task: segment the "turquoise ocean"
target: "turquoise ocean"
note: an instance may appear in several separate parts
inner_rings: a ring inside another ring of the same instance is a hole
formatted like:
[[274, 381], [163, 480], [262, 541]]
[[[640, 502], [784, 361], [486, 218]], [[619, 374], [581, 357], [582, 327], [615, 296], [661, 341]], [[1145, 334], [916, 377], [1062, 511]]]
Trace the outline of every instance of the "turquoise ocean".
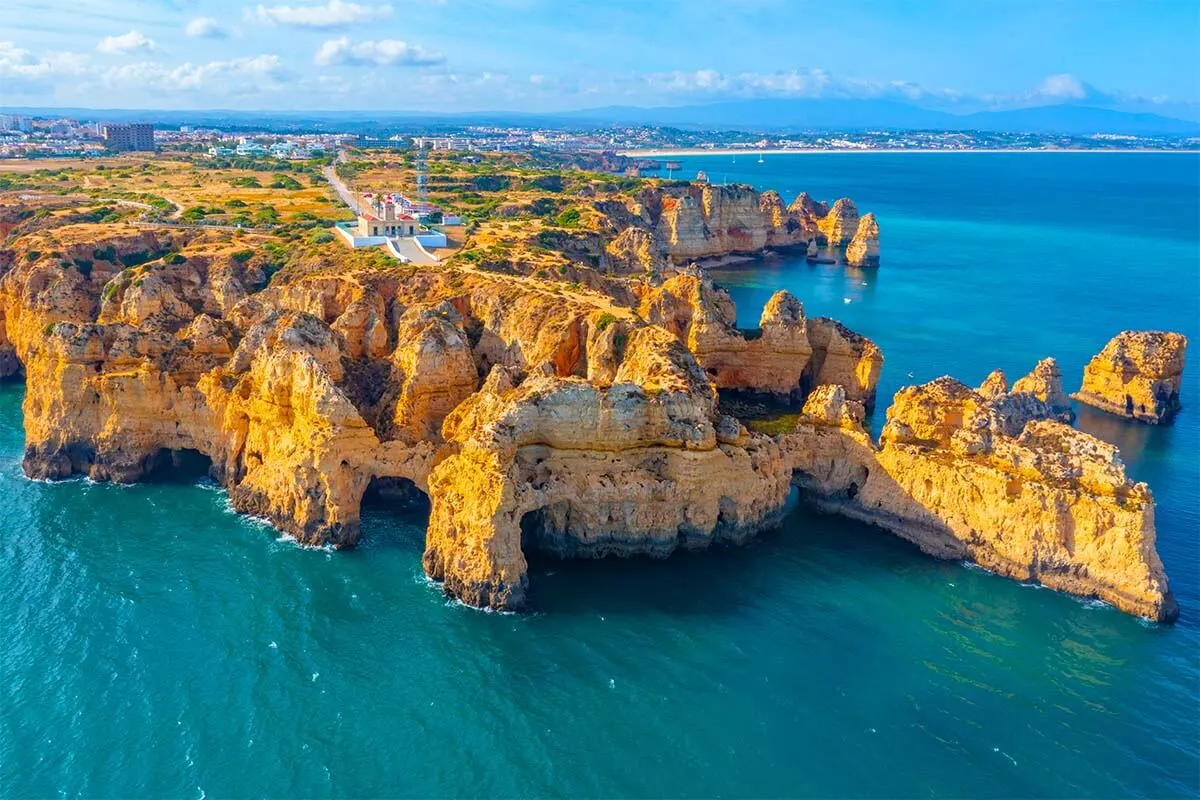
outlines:
[[363, 546], [342, 554], [298, 547], [264, 525], [231, 513], [224, 492], [199, 478], [136, 486], [30, 482], [22, 476], [21, 385], [0, 385], [0, 797], [445, 796], [608, 796], [1168, 797], [1200, 794], [1200, 156], [1168, 154], [835, 154], [684, 158], [684, 171], [779, 190], [788, 203], [801, 189], [830, 200], [847, 194], [880, 218], [883, 266], [857, 273], [780, 256], [713, 273], [737, 300], [741, 325], [752, 328], [769, 294], [784, 287], [802, 299], [810, 315], [832, 315], [878, 341], [886, 356], [875, 427], [897, 387], [949, 373], [975, 385], [996, 366], [1016, 379], [1046, 355], [1056, 356], [1072, 391], [1087, 360], [1122, 328], [1184, 331], [1194, 344], [1179, 418], [1173, 426], [1152, 429], [1081, 409], [1078, 426], [1120, 445], [1130, 473], [1156, 492], [1159, 551], [1183, 612], [1177, 626], [1166, 627], [957, 563], [937, 562], [880, 530], [796, 508], [781, 528], [747, 546], [649, 561], [532, 562], [531, 614], [485, 614], [447, 601], [420, 571], [425, 520], [378, 503], [365, 508]]

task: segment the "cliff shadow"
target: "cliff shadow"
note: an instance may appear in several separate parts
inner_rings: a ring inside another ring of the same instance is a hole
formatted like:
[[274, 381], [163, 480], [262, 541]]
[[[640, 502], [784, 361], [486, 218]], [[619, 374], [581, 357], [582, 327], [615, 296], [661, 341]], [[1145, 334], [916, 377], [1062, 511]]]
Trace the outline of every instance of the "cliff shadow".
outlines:
[[155, 484], [193, 485], [197, 483], [214, 479], [213, 463], [209, 456], [195, 449], [174, 449], [160, 448], [144, 460], [143, 473], [140, 482]]
[[391, 548], [412, 552], [419, 559], [425, 548], [425, 538], [431, 506], [429, 498], [412, 480], [401, 477], [375, 477], [369, 483], [364, 493], [360, 507], [361, 523], [361, 537], [356, 547], [366, 549]]
[[674, 615], [738, 616], [750, 610], [778, 603], [804, 603], [819, 608], [824, 606], [818, 588], [835, 590], [836, 576], [854, 575], [854, 581], [887, 580], [907, 569], [944, 569], [939, 563], [921, 554], [915, 547], [868, 524], [818, 512], [801, 504], [792, 504], [782, 522], [743, 544], [715, 544], [703, 550], [678, 549], [668, 555], [647, 555], [564, 558], [534, 544], [522, 547], [528, 564], [528, 611], [552, 615], [660, 613]]

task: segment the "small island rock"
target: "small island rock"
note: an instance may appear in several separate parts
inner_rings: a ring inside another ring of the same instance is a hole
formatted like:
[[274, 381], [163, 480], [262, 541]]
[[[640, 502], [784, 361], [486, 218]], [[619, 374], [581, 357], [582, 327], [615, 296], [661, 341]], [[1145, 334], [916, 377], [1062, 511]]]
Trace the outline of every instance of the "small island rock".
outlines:
[[1169, 422], [1180, 409], [1180, 390], [1186, 354], [1187, 338], [1179, 333], [1156, 331], [1124, 331], [1112, 339], [1085, 367], [1082, 385], [1074, 399], [1112, 413], [1150, 424]]

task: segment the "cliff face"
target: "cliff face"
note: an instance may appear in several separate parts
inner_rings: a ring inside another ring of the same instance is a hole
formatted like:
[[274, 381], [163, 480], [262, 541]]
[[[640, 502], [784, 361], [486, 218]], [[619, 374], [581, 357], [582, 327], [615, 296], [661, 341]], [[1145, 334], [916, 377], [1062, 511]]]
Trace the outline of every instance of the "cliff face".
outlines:
[[1169, 422], [1181, 408], [1180, 391], [1186, 356], [1187, 338], [1177, 333], [1124, 331], [1112, 339], [1085, 367], [1082, 385], [1075, 397], [1079, 401], [1118, 415], [1153, 424]]
[[[755, 254], [765, 249], [806, 246], [812, 241], [843, 248], [850, 243], [860, 223], [857, 209], [850, 199], [842, 198], [831, 209], [803, 194], [786, 208], [778, 193], [769, 191], [761, 193], [745, 185], [694, 184], [684, 188], [648, 190], [639, 195], [637, 207], [630, 210], [632, 217], [619, 213], [614, 220], [618, 226], [643, 225], [652, 230], [654, 238], [671, 262], [679, 263], [734, 254]], [[863, 253], [854, 257], [864, 265], [878, 265], [878, 227], [871, 215], [860, 245]], [[630, 243], [619, 238], [611, 245], [624, 255], [630, 248]], [[609, 216], [613, 216], [611, 207], [604, 206]]]
[[860, 218], [855, 233], [846, 250], [846, 260], [849, 265], [859, 267], [878, 267], [880, 259], [879, 238], [879, 226], [873, 213], [869, 213]]
[[427, 572], [469, 603], [518, 608], [524, 601], [527, 585], [524, 549], [536, 548], [565, 556], [642, 555], [665, 556], [679, 547], [698, 548], [717, 542], [739, 542], [779, 519], [788, 491], [788, 474], [779, 468], [779, 450], [768, 440], [755, 442], [735, 420], [714, 416], [714, 394], [690, 355], [659, 328], [640, 328], [632, 334], [628, 353], [614, 384], [601, 388], [573, 378], [528, 378], [514, 389], [512, 377], [497, 366], [481, 391], [448, 417], [444, 429], [451, 454], [436, 467], [429, 481], [433, 500], [425, 562]]
[[[138, 236], [89, 240], [90, 270], [67, 267], [38, 240], [19, 244], [0, 281], [4, 341], [27, 373], [25, 471], [45, 479], [85, 473], [98, 480], [135, 481], [169, 468], [187, 451], [206, 457], [236, 509], [261, 516], [306, 543], [348, 546], [358, 540], [361, 499], [374, 480], [405, 481], [431, 498], [425, 570], [465, 603], [519, 609], [529, 591], [525, 555], [533, 547], [563, 556], [651, 555], [741, 540], [778, 521], [793, 483], [819, 507], [878, 524], [940, 557], [970, 558], [999, 573], [1106, 600], [1128, 611], [1167, 621], [1175, 612], [1154, 547], [1153, 500], [1146, 486], [1126, 480], [1115, 449], [1053, 421], [1062, 412], [1061, 377], [1048, 360], [1009, 389], [1001, 377], [989, 380], [987, 397], [946, 378], [899, 392], [878, 446], [861, 426], [883, 362], [876, 345], [829, 319], [808, 319], [798, 301], [783, 291], [770, 298], [756, 332], [738, 332], [730, 298], [697, 275], [679, 274], [658, 287], [638, 283], [638, 303], [625, 306], [599, 294], [465, 268], [359, 267], [318, 261], [265, 279], [260, 247]], [[808, 400], [796, 431], [777, 437], [754, 434], [719, 410], [717, 389], [744, 389]]]
[[831, 210], [818, 221], [819, 230], [826, 238], [830, 246], [840, 247], [849, 244], [859, 228], [859, 215], [857, 207], [849, 198], [843, 198], [836, 201]]
[[765, 305], [757, 331], [741, 331], [735, 328], [736, 310], [727, 293], [697, 275], [685, 274], [671, 278], [660, 287], [644, 292], [638, 312], [649, 323], [666, 328], [684, 343], [719, 389], [745, 390], [798, 399], [812, 387], [826, 382], [844, 385], [850, 396], [872, 407], [883, 362], [882, 354], [872, 341], [827, 318], [806, 319], [801, 302], [785, 291], [776, 292]]
[[936, 557], [971, 560], [999, 574], [1087, 597], [1098, 597], [1127, 612], [1161, 621], [1172, 621], [1179, 614], [1155, 548], [1153, 499], [1148, 487], [1128, 480], [1115, 448], [1052, 419], [1030, 419], [1017, 436], [1009, 436], [989, 400], [952, 379], [944, 378], [898, 392], [877, 447], [860, 426], [861, 413], [838, 387], [821, 387], [810, 397], [797, 431], [781, 440], [803, 493], [820, 508], [885, 528]]

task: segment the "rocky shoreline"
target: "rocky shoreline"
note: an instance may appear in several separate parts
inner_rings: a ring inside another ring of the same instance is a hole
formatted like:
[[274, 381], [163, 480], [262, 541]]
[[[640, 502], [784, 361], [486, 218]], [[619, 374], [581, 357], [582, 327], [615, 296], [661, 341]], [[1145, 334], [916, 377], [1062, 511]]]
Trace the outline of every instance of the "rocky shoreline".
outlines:
[[[886, 528], [936, 557], [972, 560], [1000, 574], [1111, 603], [1124, 611], [1167, 623], [1179, 614], [1155, 549], [1152, 493], [1126, 477], [1116, 449], [1063, 423], [1069, 413], [1056, 364], [1047, 359], [1011, 387], [997, 375], [977, 392], [947, 377], [897, 393], [877, 443], [862, 425], [874, 402], [884, 356], [873, 342], [829, 318], [808, 318], [800, 301], [783, 291], [769, 299], [756, 331], [739, 331], [731, 298], [687, 263], [823, 239], [865, 261], [877, 254], [878, 224], [846, 199], [828, 207], [802, 195], [787, 208], [773, 192], [695, 185], [596, 201], [608, 221], [574, 242], [581, 262], [608, 253], [592, 289], [452, 261], [435, 267], [362, 263], [323, 250], [299, 257], [272, 278], [264, 251], [211, 234], [161, 234], [103, 225], [76, 225], [17, 237], [0, 279], [0, 363], [26, 375], [24, 471], [31, 477], [137, 481], [186, 457], [206, 459], [237, 510], [266, 518], [304, 543], [350, 547], [358, 540], [362, 497], [381, 485], [426, 495], [431, 505], [423, 567], [448, 593], [471, 605], [518, 610], [528, 602], [527, 548], [567, 557], [652, 555], [742, 541], [778, 523], [793, 486], [815, 507]], [[722, 405], [722, 392], [774, 399], [802, 410], [793, 426], [770, 434], [752, 431]]]

